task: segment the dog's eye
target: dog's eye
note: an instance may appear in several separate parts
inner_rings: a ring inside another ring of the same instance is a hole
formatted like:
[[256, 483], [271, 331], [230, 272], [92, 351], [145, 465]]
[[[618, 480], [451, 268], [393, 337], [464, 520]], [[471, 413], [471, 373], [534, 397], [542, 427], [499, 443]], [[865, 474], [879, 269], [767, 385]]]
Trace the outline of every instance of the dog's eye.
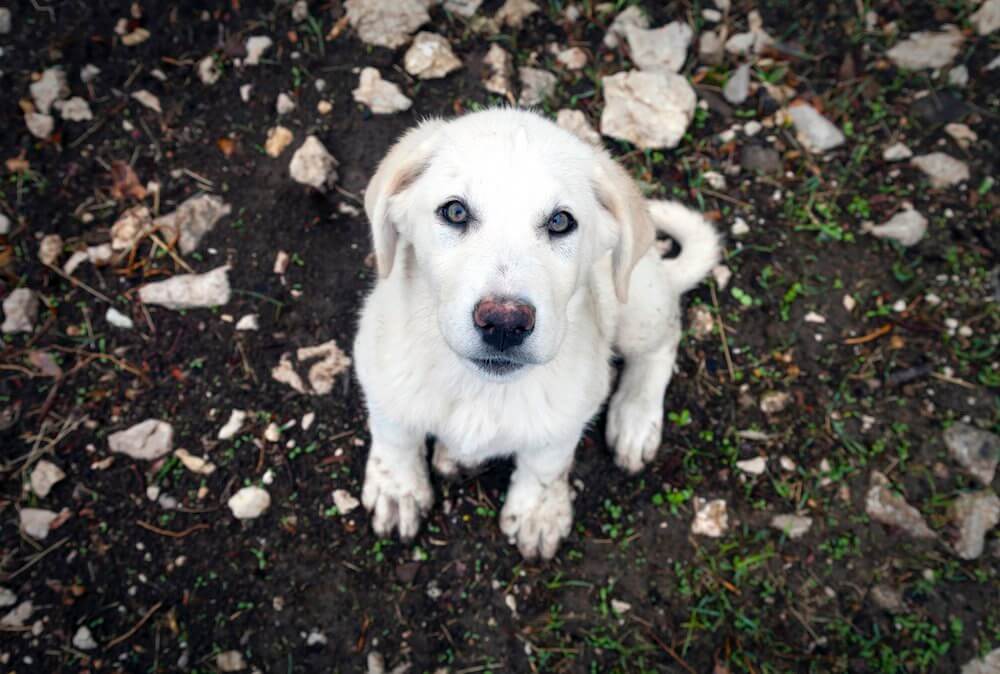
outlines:
[[555, 235], [564, 235], [569, 233], [576, 229], [577, 225], [576, 221], [571, 214], [565, 211], [559, 211], [552, 215], [547, 222], [547, 228], [550, 234]]
[[452, 200], [439, 207], [438, 212], [441, 218], [445, 220], [450, 225], [457, 227], [463, 227], [468, 224], [470, 217], [467, 207], [460, 200]]

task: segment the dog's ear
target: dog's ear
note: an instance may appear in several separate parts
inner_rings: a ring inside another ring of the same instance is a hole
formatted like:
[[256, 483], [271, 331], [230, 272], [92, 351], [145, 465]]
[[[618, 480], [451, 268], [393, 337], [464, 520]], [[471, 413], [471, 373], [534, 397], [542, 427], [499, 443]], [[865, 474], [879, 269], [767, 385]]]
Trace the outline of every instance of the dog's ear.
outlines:
[[602, 152], [599, 156], [595, 180], [595, 188], [598, 201], [609, 214], [616, 227], [616, 239], [612, 255], [614, 285], [617, 297], [623, 303], [627, 303], [630, 278], [633, 269], [655, 240], [655, 229], [644, 198], [635, 182], [623, 167]]
[[430, 120], [422, 123], [402, 136], [383, 159], [366, 187], [364, 198], [365, 210], [371, 226], [377, 267], [380, 278], [388, 277], [392, 269], [399, 233], [397, 226], [391, 215], [390, 208], [392, 199], [406, 190], [426, 169], [433, 150], [433, 137], [443, 124], [441, 120]]

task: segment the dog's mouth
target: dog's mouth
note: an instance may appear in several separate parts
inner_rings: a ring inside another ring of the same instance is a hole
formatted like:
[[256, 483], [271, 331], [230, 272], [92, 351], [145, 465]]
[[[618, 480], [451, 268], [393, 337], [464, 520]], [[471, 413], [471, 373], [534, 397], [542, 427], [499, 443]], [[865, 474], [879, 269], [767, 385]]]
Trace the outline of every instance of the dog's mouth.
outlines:
[[525, 363], [501, 357], [491, 357], [489, 358], [473, 358], [469, 359], [478, 369], [489, 375], [499, 377], [509, 375], [519, 370], [524, 367]]

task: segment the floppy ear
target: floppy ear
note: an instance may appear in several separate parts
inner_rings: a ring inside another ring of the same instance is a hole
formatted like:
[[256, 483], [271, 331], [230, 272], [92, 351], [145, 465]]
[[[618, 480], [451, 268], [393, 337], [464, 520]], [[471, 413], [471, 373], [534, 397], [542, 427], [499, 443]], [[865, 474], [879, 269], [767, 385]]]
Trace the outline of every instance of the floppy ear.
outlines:
[[371, 226], [379, 278], [387, 278], [392, 269], [399, 234], [397, 226], [390, 215], [390, 203], [393, 198], [406, 190], [421, 174], [426, 168], [432, 152], [432, 138], [444, 123], [438, 119], [424, 122], [403, 135], [384, 157], [366, 188], [364, 196], [364, 206]]
[[634, 267], [655, 240], [655, 229], [644, 198], [635, 182], [624, 168], [604, 153], [599, 153], [595, 187], [598, 201], [609, 213], [616, 226], [616, 241], [612, 255], [614, 287], [620, 302], [627, 303], [630, 277]]

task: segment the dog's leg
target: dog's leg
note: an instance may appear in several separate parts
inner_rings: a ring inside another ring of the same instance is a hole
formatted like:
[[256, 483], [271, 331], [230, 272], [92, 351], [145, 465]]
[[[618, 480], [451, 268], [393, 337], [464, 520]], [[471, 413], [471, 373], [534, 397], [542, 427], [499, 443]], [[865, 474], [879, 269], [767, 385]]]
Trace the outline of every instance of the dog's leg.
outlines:
[[578, 435], [561, 447], [547, 448], [543, 451], [517, 454], [516, 466], [501, 514], [500, 525], [502, 532], [510, 538], [525, 558], [541, 557], [545, 559], [552, 559], [561, 541], [570, 533], [573, 515], [571, 493], [568, 477], [576, 445], [579, 439]]
[[446, 445], [438, 438], [434, 438], [433, 445], [432, 464], [436, 472], [443, 477], [448, 478], [454, 478], [459, 472], [459, 464], [451, 455]]
[[399, 425], [376, 414], [371, 414], [370, 421], [372, 444], [367, 463], [362, 498], [365, 508], [372, 512], [372, 524], [376, 534], [385, 537], [397, 529], [402, 540], [410, 540], [416, 535], [422, 518], [434, 502], [425, 452], [424, 435], [411, 432]]

